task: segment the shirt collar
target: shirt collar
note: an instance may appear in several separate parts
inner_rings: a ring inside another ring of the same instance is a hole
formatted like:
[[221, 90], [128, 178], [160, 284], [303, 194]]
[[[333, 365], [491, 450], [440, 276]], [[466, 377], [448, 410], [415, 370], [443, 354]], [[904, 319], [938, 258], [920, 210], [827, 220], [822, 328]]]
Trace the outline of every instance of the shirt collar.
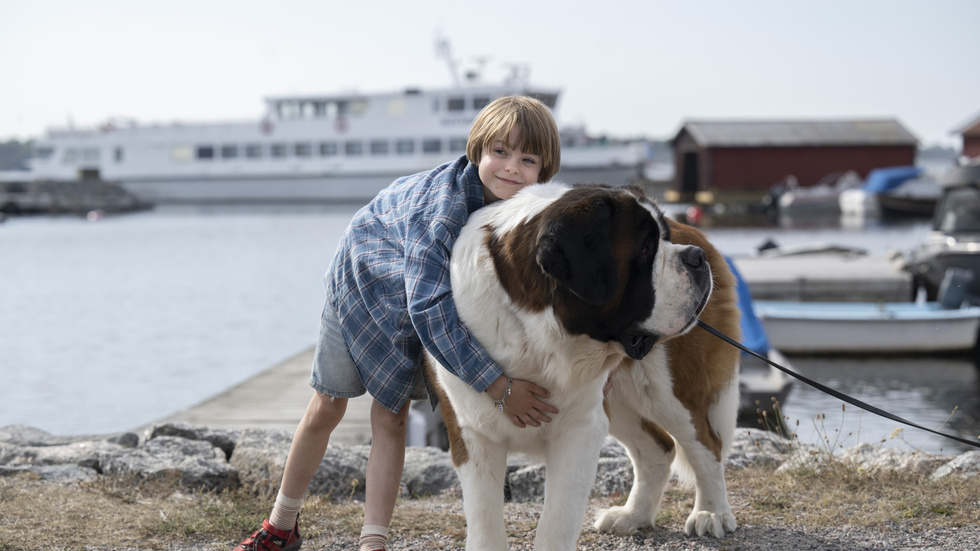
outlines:
[[[460, 181], [466, 186], [467, 194], [467, 202], [468, 212], [471, 213], [485, 206], [485, 202], [483, 192], [483, 184], [479, 177], [478, 166], [468, 161], [460, 177]], [[465, 160], [465, 155], [461, 160]]]

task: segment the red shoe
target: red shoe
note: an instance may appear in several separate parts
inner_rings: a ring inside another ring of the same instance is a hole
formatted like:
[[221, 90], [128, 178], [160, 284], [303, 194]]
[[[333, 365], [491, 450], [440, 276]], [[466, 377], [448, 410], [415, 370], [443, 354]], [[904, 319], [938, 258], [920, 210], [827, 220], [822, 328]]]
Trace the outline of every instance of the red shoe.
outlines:
[[298, 522], [292, 531], [283, 531], [276, 528], [269, 523], [268, 519], [263, 521], [261, 530], [257, 531], [231, 551], [298, 551], [303, 543], [298, 528]]

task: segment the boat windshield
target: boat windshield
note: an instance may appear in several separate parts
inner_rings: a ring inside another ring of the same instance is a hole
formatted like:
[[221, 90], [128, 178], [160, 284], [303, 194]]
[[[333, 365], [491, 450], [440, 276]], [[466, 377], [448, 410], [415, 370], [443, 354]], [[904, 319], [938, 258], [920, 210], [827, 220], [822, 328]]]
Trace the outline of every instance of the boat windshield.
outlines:
[[935, 229], [947, 233], [980, 233], [980, 190], [972, 185], [947, 189], [937, 209], [934, 224]]

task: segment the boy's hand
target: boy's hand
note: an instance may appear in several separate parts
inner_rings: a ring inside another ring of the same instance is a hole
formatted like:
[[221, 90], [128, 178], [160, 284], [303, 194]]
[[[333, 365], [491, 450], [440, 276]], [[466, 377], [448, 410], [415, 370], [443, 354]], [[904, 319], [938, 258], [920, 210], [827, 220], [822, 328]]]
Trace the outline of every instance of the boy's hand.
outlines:
[[[550, 397], [550, 393], [545, 389], [529, 381], [518, 379], [512, 379], [510, 395], [506, 396], [503, 413], [507, 415], [516, 426], [523, 428], [530, 426], [537, 427], [544, 423], [552, 420], [549, 414], [554, 415], [560, 413], [557, 408], [543, 401]], [[507, 378], [502, 376], [487, 388], [487, 392], [496, 399], [506, 393]]]

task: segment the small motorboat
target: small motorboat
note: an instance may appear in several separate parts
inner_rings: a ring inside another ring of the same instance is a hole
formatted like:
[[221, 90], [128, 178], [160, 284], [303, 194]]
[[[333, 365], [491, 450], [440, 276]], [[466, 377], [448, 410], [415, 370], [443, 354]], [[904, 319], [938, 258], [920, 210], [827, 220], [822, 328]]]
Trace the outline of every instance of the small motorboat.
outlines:
[[932, 224], [932, 230], [919, 246], [905, 255], [904, 269], [912, 275], [914, 288], [924, 287], [928, 299], [935, 300], [944, 276], [950, 268], [960, 268], [975, 274], [968, 288], [972, 300], [977, 303], [976, 297], [980, 297], [980, 277], [976, 276], [980, 266], [980, 161], [975, 160], [970, 164], [954, 167], [941, 180], [942, 194], [936, 206]]
[[916, 302], [831, 302], [755, 301], [754, 306], [755, 314], [762, 322], [773, 346], [790, 353], [815, 354], [910, 354], [971, 352], [976, 349], [980, 317], [980, 306], [972, 306], [967, 299], [967, 287], [973, 275], [963, 270], [951, 270], [944, 279], [939, 301], [927, 302], [923, 293]]
[[842, 191], [838, 199], [841, 213], [845, 216], [854, 217], [907, 216], [929, 216], [934, 210], [940, 191], [940, 186], [923, 172], [922, 168], [915, 166], [898, 166], [872, 169], [862, 186]]

